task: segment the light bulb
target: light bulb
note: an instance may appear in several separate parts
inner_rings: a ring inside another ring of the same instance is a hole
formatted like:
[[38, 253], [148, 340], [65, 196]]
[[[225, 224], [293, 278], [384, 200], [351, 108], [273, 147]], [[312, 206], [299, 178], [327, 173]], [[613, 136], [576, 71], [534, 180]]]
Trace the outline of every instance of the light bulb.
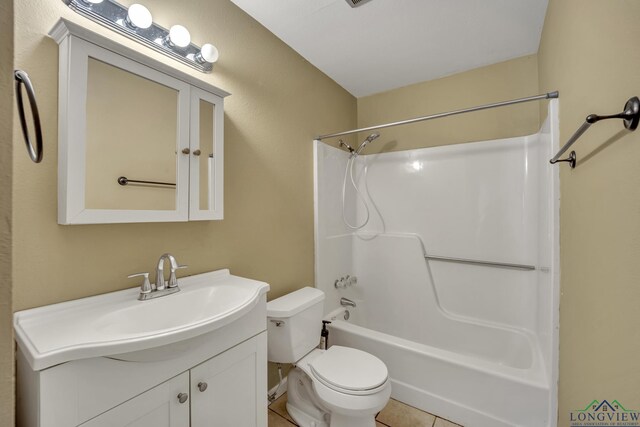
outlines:
[[170, 28], [168, 38], [169, 44], [179, 47], [183, 48], [189, 45], [191, 40], [189, 31], [183, 26], [179, 25], [175, 25]]
[[130, 27], [135, 28], [145, 29], [150, 27], [153, 24], [151, 12], [144, 6], [140, 4], [133, 4], [129, 7], [127, 15], [126, 22]]
[[195, 57], [196, 61], [200, 63], [205, 63], [205, 62], [213, 64], [217, 61], [219, 57], [219, 53], [217, 48], [211, 44], [207, 43], [202, 46], [200, 51]]

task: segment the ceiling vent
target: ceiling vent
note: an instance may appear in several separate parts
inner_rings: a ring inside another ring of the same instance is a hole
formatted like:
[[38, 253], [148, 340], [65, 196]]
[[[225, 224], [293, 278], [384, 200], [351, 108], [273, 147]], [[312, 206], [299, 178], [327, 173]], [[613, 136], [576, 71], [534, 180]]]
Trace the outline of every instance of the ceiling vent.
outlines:
[[346, 0], [346, 1], [352, 8], [360, 6], [372, 0]]

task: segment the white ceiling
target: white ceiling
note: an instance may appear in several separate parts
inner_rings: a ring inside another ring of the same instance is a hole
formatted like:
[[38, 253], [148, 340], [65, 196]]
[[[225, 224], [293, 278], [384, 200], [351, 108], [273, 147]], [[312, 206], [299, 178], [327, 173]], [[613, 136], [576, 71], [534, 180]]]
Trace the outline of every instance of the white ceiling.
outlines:
[[359, 97], [445, 76], [537, 52], [548, 0], [374, 0], [352, 9], [345, 0], [231, 0], [322, 71], [355, 96]]

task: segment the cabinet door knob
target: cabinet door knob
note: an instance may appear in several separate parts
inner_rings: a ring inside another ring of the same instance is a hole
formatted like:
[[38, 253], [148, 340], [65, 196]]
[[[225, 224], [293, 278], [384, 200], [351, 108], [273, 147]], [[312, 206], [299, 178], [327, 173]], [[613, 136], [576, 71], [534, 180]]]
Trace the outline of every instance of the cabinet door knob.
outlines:
[[190, 153], [190, 149], [188, 148], [184, 148], [182, 151], [183, 154], [188, 154]]
[[196, 156], [200, 156], [201, 152], [201, 150], [199, 149], [197, 149], [193, 151], [193, 155]]
[[181, 393], [177, 395], [179, 403], [184, 404], [188, 399], [188, 394], [186, 393]]
[[206, 382], [199, 382], [197, 385], [198, 389], [200, 392], [204, 392], [207, 389], [208, 385]]

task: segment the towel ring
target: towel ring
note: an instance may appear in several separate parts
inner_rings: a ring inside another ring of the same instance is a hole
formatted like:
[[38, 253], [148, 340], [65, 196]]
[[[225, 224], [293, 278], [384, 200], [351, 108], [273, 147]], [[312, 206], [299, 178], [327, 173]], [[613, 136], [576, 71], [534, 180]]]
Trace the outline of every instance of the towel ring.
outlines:
[[[36, 163], [41, 163], [43, 156], [43, 150], [42, 133], [39, 113], [35, 96], [35, 92], [32, 84], [26, 72], [19, 70], [15, 70], [14, 75], [16, 82], [16, 100], [23, 134], [28, 153], [32, 161]], [[25, 86], [32, 114], [35, 132], [35, 146], [30, 138], [25, 115], [23, 98], [21, 85]]]

